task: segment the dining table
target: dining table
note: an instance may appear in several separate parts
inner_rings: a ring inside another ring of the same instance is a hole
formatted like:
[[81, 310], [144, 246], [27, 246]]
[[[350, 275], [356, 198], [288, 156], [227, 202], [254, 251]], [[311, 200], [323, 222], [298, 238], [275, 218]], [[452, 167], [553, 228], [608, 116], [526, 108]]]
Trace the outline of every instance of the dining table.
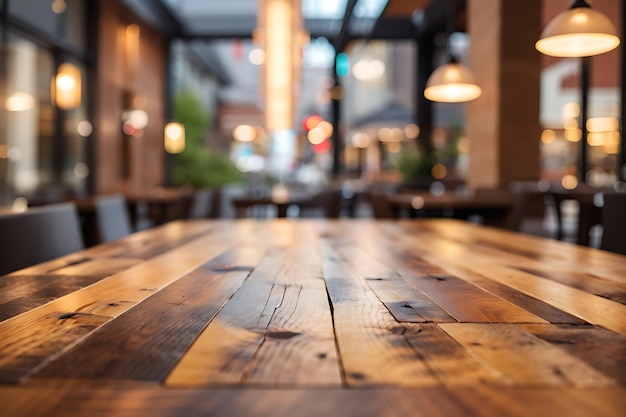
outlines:
[[0, 277], [0, 415], [9, 417], [64, 416], [326, 416], [509, 417], [514, 416], [623, 417], [626, 409], [626, 256], [454, 219], [413, 219], [391, 220], [357, 219], [242, 219], [234, 220], [177, 220]]

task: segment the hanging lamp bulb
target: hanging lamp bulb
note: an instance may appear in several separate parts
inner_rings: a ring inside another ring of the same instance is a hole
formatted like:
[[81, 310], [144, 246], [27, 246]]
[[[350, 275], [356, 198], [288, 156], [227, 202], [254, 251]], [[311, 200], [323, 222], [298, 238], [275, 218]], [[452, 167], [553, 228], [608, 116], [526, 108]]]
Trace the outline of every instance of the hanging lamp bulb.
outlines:
[[620, 43], [615, 27], [607, 16], [591, 8], [585, 0], [576, 0], [569, 9], [558, 14], [545, 28], [535, 46], [538, 51], [546, 55], [558, 57], [584, 57], [598, 55], [615, 49]]
[[431, 75], [427, 81], [424, 96], [431, 101], [451, 103], [472, 101], [481, 95], [481, 88], [476, 84], [474, 76], [470, 69], [460, 63], [453, 56], [448, 63], [437, 68]]

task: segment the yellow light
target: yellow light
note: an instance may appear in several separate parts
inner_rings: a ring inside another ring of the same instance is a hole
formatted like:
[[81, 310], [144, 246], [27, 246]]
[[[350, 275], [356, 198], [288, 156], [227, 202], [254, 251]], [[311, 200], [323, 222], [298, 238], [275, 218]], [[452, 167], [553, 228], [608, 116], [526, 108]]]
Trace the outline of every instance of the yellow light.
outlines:
[[572, 119], [568, 119], [564, 120], [564, 128], [578, 128], [579, 126], [578, 120], [574, 118], [570, 118]]
[[615, 117], [595, 117], [587, 120], [586, 124], [588, 132], [602, 132], [617, 131], [619, 128], [619, 120]]
[[71, 109], [79, 107], [81, 103], [82, 87], [81, 76], [80, 71], [77, 67], [70, 63], [64, 63], [59, 66], [55, 80], [52, 86], [52, 95], [58, 107], [64, 109]]
[[476, 83], [473, 75], [469, 69], [459, 63], [451, 62], [436, 69], [432, 74], [427, 81], [424, 96], [430, 101], [453, 103], [470, 101], [478, 98], [481, 94], [482, 90]]
[[392, 128], [385, 127], [381, 128], [378, 132], [378, 137], [381, 142], [389, 142], [393, 140], [393, 133], [391, 129]]
[[326, 121], [321, 121], [316, 127], [320, 129], [322, 131], [325, 136], [325, 138], [330, 138], [332, 135], [334, 131], [333, 125], [330, 122]]
[[576, 142], [580, 141], [582, 137], [582, 133], [581, 129], [575, 127], [571, 128], [570, 129], [569, 127], [565, 129], [564, 134], [564, 138], [568, 141], [572, 142]]
[[574, 102], [570, 102], [565, 104], [564, 104], [561, 110], [562, 116], [565, 119], [574, 119], [578, 117], [580, 113], [580, 107], [578, 103]]
[[248, 125], [239, 125], [234, 128], [232, 134], [234, 139], [241, 142], [249, 142], [254, 141], [257, 135], [257, 130], [255, 127]]
[[185, 128], [183, 124], [175, 122], [171, 122], [166, 125], [164, 129], [164, 146], [166, 151], [171, 154], [175, 154], [180, 153], [184, 150], [185, 146]]
[[307, 133], [307, 138], [311, 144], [315, 145], [320, 144], [324, 141], [327, 137], [324, 132], [320, 127], [316, 127], [312, 129]]
[[423, 197], [419, 196], [412, 198], [411, 204], [412, 208], [418, 210], [424, 207], [425, 203], [425, 201]]
[[408, 139], [416, 139], [419, 135], [420, 131], [419, 127], [415, 124], [408, 124], [404, 129], [405, 134]]
[[432, 169], [431, 172], [432, 177], [439, 180], [444, 178], [447, 174], [447, 168], [442, 164], [435, 164]]
[[64, 12], [65, 12], [67, 5], [65, 1], [63, 0], [54, 0], [51, 5], [51, 10], [56, 14], [60, 14]]
[[568, 190], [575, 189], [578, 185], [578, 181], [576, 177], [576, 176], [569, 174], [563, 177], [561, 181], [563, 188], [568, 189]]
[[605, 136], [606, 132], [590, 132], [587, 137], [587, 141], [590, 146], [602, 146], [605, 142]]
[[462, 137], [458, 140], [457, 147], [457, 148], [460, 154], [469, 154], [470, 146], [470, 141], [468, 137]]
[[610, 19], [601, 13], [588, 7], [574, 7], [560, 13], [546, 26], [535, 46], [538, 51], [547, 55], [559, 57], [586, 57], [601, 54], [613, 50], [620, 44], [620, 40]]
[[387, 151], [391, 153], [397, 153], [401, 151], [402, 147], [401, 143], [397, 142], [389, 142], [385, 144], [386, 146]]
[[369, 146], [370, 142], [370, 136], [366, 133], [362, 132], [358, 132], [352, 135], [352, 145], [356, 148], [366, 148]]
[[556, 135], [553, 129], [546, 129], [542, 131], [541, 137], [541, 141], [546, 144], [548, 144], [554, 142]]
[[29, 110], [33, 108], [35, 103], [35, 98], [31, 95], [27, 93], [21, 92], [16, 92], [8, 96], [6, 100], [6, 109], [9, 111], [24, 111]]

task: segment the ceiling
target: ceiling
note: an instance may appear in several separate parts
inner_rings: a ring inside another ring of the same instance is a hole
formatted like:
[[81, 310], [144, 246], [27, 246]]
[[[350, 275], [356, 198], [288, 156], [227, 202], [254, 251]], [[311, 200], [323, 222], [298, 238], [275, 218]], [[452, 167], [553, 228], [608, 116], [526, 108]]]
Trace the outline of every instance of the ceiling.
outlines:
[[[302, 9], [305, 26], [313, 37], [325, 37], [332, 40], [342, 37], [346, 39], [365, 38], [405, 39], [414, 37], [416, 32], [412, 19], [414, 12], [424, 12], [435, 0], [302, 0]], [[222, 38], [249, 38], [256, 25], [258, 0], [123, 0], [127, 5], [149, 22], [157, 25], [166, 33], [173, 37], [201, 39]]]

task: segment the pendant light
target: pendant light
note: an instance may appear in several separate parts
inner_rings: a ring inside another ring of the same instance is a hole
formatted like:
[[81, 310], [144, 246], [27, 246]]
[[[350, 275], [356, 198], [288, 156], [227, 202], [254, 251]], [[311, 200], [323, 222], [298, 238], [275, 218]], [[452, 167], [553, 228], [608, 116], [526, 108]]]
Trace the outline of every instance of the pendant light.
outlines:
[[449, 0], [448, 5], [453, 4], [449, 9], [446, 25], [446, 54], [449, 58], [448, 63], [436, 69], [427, 80], [424, 92], [424, 96], [429, 100], [437, 102], [454, 103], [471, 101], [477, 98], [481, 95], [481, 88], [477, 85], [473, 74], [469, 68], [462, 64], [450, 53], [448, 43], [453, 23], [455, 19], [455, 0]]
[[601, 54], [613, 50], [621, 43], [614, 26], [607, 16], [591, 8], [585, 0], [576, 0], [569, 9], [558, 14], [545, 28], [535, 46], [538, 51], [546, 55], [558, 57], [586, 57]]

